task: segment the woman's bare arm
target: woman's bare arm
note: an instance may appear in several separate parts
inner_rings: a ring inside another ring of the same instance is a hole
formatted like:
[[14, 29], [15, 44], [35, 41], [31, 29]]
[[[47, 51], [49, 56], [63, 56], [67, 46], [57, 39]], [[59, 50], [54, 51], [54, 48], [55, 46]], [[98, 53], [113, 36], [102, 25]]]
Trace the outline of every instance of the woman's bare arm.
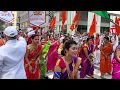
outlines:
[[78, 60], [76, 64], [74, 70], [76, 80], [77, 79], [78, 79], [77, 75], [79, 67], [81, 63], [81, 59], [82, 58], [78, 57]]
[[88, 52], [87, 48], [82, 49], [84, 50], [85, 55], [87, 58], [88, 60], [89, 58]]
[[116, 57], [119, 62], [120, 62], [120, 49], [117, 49], [116, 52]]

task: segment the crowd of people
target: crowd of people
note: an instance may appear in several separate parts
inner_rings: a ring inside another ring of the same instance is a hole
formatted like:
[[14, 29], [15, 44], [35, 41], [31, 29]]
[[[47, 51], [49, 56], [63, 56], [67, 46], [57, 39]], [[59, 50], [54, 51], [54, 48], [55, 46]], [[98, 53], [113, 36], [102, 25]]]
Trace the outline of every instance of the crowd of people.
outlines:
[[53, 76], [52, 79], [83, 79], [87, 76], [88, 76], [92, 79], [94, 79], [94, 65], [96, 64], [100, 66], [100, 70], [101, 76], [99, 77], [103, 78], [107, 75], [112, 75], [112, 79], [120, 79], [120, 41], [119, 37], [116, 33], [112, 33], [112, 35], [109, 31], [105, 31], [103, 34], [99, 35], [100, 34], [96, 33], [92, 36], [89, 35], [89, 33], [82, 33], [82, 34], [78, 32], [74, 35], [66, 34], [61, 34], [56, 35], [53, 33], [49, 33], [42, 35], [37, 31], [33, 30], [31, 30], [26, 33], [22, 31], [17, 31], [15, 27], [11, 26], [8, 26], [3, 32], [3, 34], [0, 40], [0, 78], [3, 79], [49, 79], [48, 75], [52, 72]]

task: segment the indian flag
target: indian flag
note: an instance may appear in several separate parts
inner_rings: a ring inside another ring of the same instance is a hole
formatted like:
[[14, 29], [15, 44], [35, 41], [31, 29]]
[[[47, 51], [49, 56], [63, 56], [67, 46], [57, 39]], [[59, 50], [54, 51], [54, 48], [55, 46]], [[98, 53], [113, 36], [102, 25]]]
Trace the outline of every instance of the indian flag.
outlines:
[[91, 11], [94, 13], [101, 16], [102, 17], [108, 19], [110, 19], [110, 17], [107, 11]]

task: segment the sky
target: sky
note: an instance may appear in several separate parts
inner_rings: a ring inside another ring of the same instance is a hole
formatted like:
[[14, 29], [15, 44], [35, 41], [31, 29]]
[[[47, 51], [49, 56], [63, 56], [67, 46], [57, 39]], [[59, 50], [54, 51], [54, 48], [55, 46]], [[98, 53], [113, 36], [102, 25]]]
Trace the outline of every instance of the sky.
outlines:
[[107, 11], [107, 12], [116, 14], [120, 14], [120, 11]]

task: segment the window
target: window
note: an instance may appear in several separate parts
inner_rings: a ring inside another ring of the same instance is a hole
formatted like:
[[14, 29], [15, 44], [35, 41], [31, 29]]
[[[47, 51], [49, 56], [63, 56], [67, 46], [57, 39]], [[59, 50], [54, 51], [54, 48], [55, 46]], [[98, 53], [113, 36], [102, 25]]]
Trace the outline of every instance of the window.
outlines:
[[100, 29], [100, 33], [105, 33], [103, 32], [109, 30], [109, 27], [101, 27]]
[[64, 34], [68, 33], [67, 32], [67, 25], [64, 25]]
[[77, 31], [81, 32], [79, 33], [87, 32], [87, 26], [85, 25], [78, 25], [78, 27]]
[[88, 21], [88, 11], [80, 11], [80, 20], [83, 21]]

